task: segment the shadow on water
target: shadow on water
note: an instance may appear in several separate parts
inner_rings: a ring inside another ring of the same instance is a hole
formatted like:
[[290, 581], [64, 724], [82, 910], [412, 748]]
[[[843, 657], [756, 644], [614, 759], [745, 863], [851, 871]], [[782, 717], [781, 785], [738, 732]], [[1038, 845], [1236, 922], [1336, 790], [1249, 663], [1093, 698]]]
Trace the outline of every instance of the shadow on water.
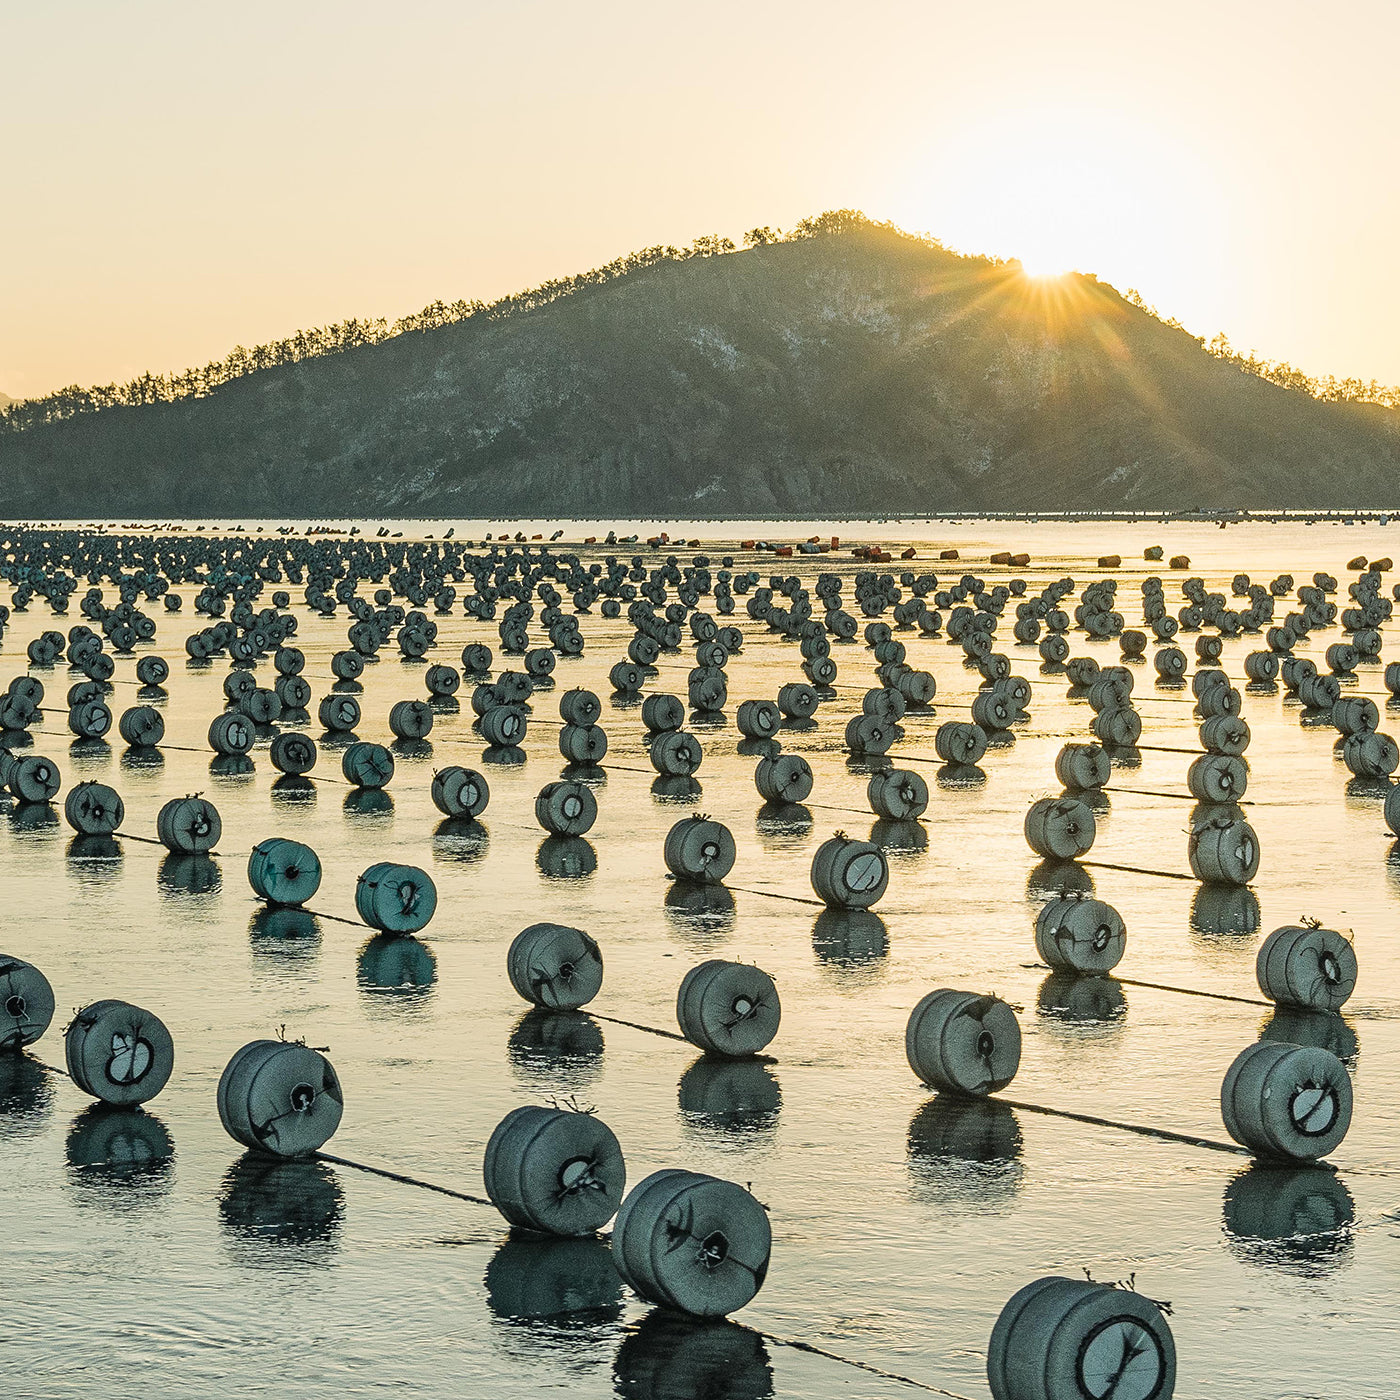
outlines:
[[782, 1103], [780, 1084], [767, 1062], [756, 1058], [731, 1060], [702, 1055], [683, 1074], [678, 1084], [678, 1101], [683, 1127], [696, 1137], [712, 1145], [746, 1146], [769, 1145], [776, 1131]]
[[907, 1136], [908, 1166], [913, 1196], [925, 1203], [943, 1207], [952, 1202], [969, 1209], [992, 1209], [1006, 1203], [1020, 1191], [1024, 1175], [1022, 1131], [1014, 1109], [994, 1098], [965, 1098], [939, 1094], [920, 1106], [911, 1120]]
[[1026, 878], [1026, 899], [1037, 902], [1051, 898], [1073, 895], [1093, 896], [1096, 889], [1093, 874], [1076, 861], [1045, 859], [1034, 866]]
[[545, 878], [553, 880], [575, 880], [590, 877], [597, 869], [597, 852], [588, 840], [580, 836], [549, 836], [539, 846], [536, 858], [537, 867]]
[[685, 946], [697, 952], [709, 951], [725, 940], [732, 932], [735, 922], [736, 908], [733, 893], [723, 885], [705, 885], [676, 880], [668, 887], [664, 900], [664, 909], [671, 928]]
[[302, 908], [268, 906], [257, 909], [251, 917], [249, 925], [250, 948], [256, 957], [274, 961], [285, 968], [291, 965], [313, 963], [320, 950], [321, 927], [315, 915]]
[[859, 911], [827, 908], [817, 915], [812, 927], [812, 947], [819, 961], [826, 966], [844, 971], [883, 971], [882, 963], [888, 952], [888, 932], [884, 921], [872, 911]]
[[53, 1074], [41, 1064], [27, 1055], [0, 1050], [0, 1136], [10, 1139], [35, 1135], [42, 1131], [52, 1111], [54, 1096]]
[[81, 882], [94, 885], [111, 883], [120, 873], [124, 853], [119, 842], [110, 835], [92, 834], [78, 834], [70, 840], [66, 854], [68, 863], [73, 867], [72, 874]]
[[591, 1086], [601, 1076], [604, 1038], [600, 1024], [586, 1012], [533, 1009], [523, 1015], [512, 1030], [507, 1042], [507, 1054], [513, 1071], [522, 1083], [539, 1092], [572, 1092]]
[[1037, 1012], [1051, 1024], [1112, 1026], [1124, 1019], [1128, 1008], [1122, 985], [1115, 978], [1104, 976], [1082, 976], [1066, 971], [1054, 971], [1042, 982], [1037, 995]]
[[180, 855], [172, 853], [165, 856], [158, 870], [157, 881], [161, 894], [167, 898], [199, 897], [217, 892], [221, 888], [222, 876], [218, 862], [208, 855]]
[[434, 993], [437, 974], [436, 958], [430, 948], [413, 936], [381, 932], [372, 937], [360, 950], [357, 961], [357, 981], [361, 992], [371, 1004], [383, 1008], [416, 1009]]
[[117, 1108], [98, 1103], [86, 1109], [73, 1121], [65, 1145], [69, 1184], [78, 1203], [124, 1212], [151, 1206], [168, 1194], [173, 1183], [174, 1140], [161, 1119], [141, 1109]]
[[317, 788], [315, 783], [310, 777], [287, 774], [280, 777], [271, 784], [270, 792], [275, 805], [288, 807], [310, 805], [317, 801]]
[[1193, 897], [1190, 915], [1190, 927], [1195, 934], [1209, 938], [1253, 935], [1260, 928], [1261, 912], [1258, 897], [1247, 887], [1201, 885]]
[[483, 763], [494, 766], [505, 767], [522, 766], [527, 760], [525, 750], [519, 746], [489, 745], [483, 751], [481, 757]]
[[694, 1319], [658, 1308], [647, 1315], [624, 1339], [613, 1362], [616, 1394], [638, 1400], [771, 1400], [774, 1394], [774, 1377], [763, 1336], [733, 1321]]
[[122, 769], [131, 772], [149, 771], [154, 772], [164, 768], [165, 756], [158, 747], [151, 746], [127, 747], [120, 756], [119, 765]]
[[448, 817], [439, 822], [433, 832], [432, 843], [434, 859], [468, 864], [478, 861], [488, 853], [490, 834], [488, 828], [476, 819], [463, 817]]
[[1330, 1166], [1255, 1163], [1241, 1172], [1227, 1186], [1223, 1201], [1223, 1225], [1232, 1253], [1247, 1263], [1315, 1279], [1349, 1264], [1354, 1248], [1355, 1203], [1347, 1187]]
[[488, 1310], [507, 1349], [537, 1361], [539, 1343], [549, 1347], [554, 1360], [592, 1365], [598, 1358], [587, 1353], [615, 1335], [623, 1314], [623, 1286], [607, 1244], [596, 1236], [576, 1239], [551, 1239], [512, 1234], [498, 1249], [486, 1266], [484, 1278]]
[[675, 774], [677, 775], [660, 775], [652, 782], [650, 791], [654, 799], [662, 803], [675, 804], [686, 804], [696, 802], [702, 794], [703, 790], [701, 783], [694, 776]]
[[897, 855], [916, 854], [927, 850], [929, 843], [929, 831], [921, 821], [879, 818], [872, 825], [869, 840], [886, 852]]
[[786, 849], [809, 834], [813, 826], [813, 814], [810, 808], [801, 803], [765, 802], [756, 815], [756, 829], [766, 848], [776, 850]]
[[329, 1264], [338, 1250], [344, 1215], [344, 1195], [338, 1178], [327, 1164], [315, 1161], [271, 1158], [250, 1152], [238, 1159], [223, 1177], [219, 1201], [219, 1213], [224, 1236], [238, 1262], [254, 1268], [282, 1268]]
[[255, 772], [255, 764], [253, 758], [246, 754], [220, 754], [211, 759], [209, 766], [209, 775], [220, 780], [242, 780], [252, 777]]
[[1358, 1035], [1352, 1025], [1337, 1012], [1279, 1006], [1263, 1021], [1259, 1034], [1260, 1041], [1280, 1042], [1324, 1049], [1353, 1067], [1359, 1051]]
[[392, 816], [395, 804], [392, 795], [382, 788], [353, 788], [345, 797], [343, 807], [347, 816], [362, 822], [379, 821]]
[[971, 764], [952, 762], [940, 766], [934, 773], [935, 782], [939, 788], [947, 790], [973, 789], [983, 786], [987, 781], [987, 772], [976, 764]]

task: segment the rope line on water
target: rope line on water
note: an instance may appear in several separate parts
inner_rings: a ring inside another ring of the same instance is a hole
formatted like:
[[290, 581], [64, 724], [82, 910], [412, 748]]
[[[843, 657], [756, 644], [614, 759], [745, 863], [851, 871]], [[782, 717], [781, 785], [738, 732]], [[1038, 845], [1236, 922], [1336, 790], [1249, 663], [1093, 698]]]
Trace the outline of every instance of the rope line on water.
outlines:
[[824, 901], [775, 892], [731, 885], [726, 887], [733, 891], [759, 896], [799, 903], [818, 908], [827, 908]]
[[1166, 878], [1171, 878], [1188, 881], [1195, 882], [1197, 878], [1191, 874], [1150, 869], [1097, 861], [1079, 860], [1079, 864], [1096, 868]]
[[950, 1400], [970, 1400], [966, 1396], [924, 1381], [886, 1370], [873, 1364], [844, 1356], [808, 1342], [760, 1331], [758, 1335], [775, 1344], [832, 1360], [841, 1364], [862, 1370], [887, 1380], [946, 1397]]
[[1237, 1155], [1250, 1156], [1249, 1150], [1239, 1145], [1153, 1127], [1122, 1122], [1067, 1110], [1005, 1099], [997, 1096], [996, 1100], [1012, 1108], [1089, 1124], [1198, 1147], [1209, 1150]]
[[589, 1008], [587, 1014], [597, 1019], [685, 1043], [689, 1043], [685, 1035], [603, 1014]]
[[317, 1160], [344, 1166], [386, 1179], [414, 1186], [475, 1204], [494, 1207], [490, 1200], [386, 1169], [373, 1166], [324, 1152], [318, 1152], [313, 1155]]

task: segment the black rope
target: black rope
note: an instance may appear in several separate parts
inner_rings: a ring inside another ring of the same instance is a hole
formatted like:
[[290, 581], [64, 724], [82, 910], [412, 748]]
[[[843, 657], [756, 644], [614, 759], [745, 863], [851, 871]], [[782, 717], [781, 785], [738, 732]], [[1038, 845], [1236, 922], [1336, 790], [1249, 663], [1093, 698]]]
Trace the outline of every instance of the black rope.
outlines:
[[662, 1037], [688, 1043], [687, 1037], [681, 1034], [613, 1017], [594, 1011], [590, 1008], [588, 1014], [600, 1020], [638, 1030]]
[[365, 1173], [428, 1190], [479, 1205], [495, 1206], [490, 1200], [386, 1169], [373, 1166], [323, 1152], [318, 1152], [313, 1155], [318, 1160], [348, 1167]]
[[1248, 1149], [1238, 1145], [1176, 1132], [1170, 1130], [1121, 1122], [1062, 1109], [1005, 1099], [998, 1096], [997, 1100], [1011, 1108], [1070, 1120], [1198, 1147], [1214, 1151], [1247, 1156], [1251, 1155]]
[[1104, 862], [1085, 860], [1080, 860], [1080, 864], [1097, 868], [1158, 877], [1192, 881], [1196, 880], [1195, 875], [1135, 867]]

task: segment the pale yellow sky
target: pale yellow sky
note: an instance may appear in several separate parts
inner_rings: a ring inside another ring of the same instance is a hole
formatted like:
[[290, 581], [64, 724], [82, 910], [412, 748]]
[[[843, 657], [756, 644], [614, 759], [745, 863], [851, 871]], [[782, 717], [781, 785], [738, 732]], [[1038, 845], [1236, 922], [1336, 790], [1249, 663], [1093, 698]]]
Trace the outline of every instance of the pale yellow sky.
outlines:
[[1400, 382], [1400, 179], [1398, 172], [1400, 7], [1382, 0], [1328, 5], [1180, 1], [1173, 6], [1003, 0], [1001, 4], [719, 0], [706, 6], [541, 0], [508, 3], [249, 0], [222, 6], [166, 0], [0, 0], [5, 75], [0, 84], [0, 390], [16, 396], [182, 367], [307, 326], [355, 315], [393, 317], [440, 297], [492, 297], [651, 244], [792, 222], [830, 207], [858, 207], [966, 250], [1022, 257], [1044, 271], [1073, 266], [1130, 287], [1192, 329], [1319, 372]]

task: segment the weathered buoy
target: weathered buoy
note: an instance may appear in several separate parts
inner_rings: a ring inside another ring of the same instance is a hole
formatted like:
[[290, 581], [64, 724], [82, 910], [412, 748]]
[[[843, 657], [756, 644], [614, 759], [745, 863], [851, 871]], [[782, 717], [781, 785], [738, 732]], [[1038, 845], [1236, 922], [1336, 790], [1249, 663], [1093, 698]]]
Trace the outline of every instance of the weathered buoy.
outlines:
[[1248, 1047], [1236, 1058], [1225, 1075], [1221, 1092], [1221, 1109], [1225, 1127], [1235, 1141], [1264, 1157], [1314, 1162], [1339, 1146], [1347, 1133], [1352, 1113], [1352, 1084], [1345, 1065], [1326, 1049], [1264, 1040]]
[[1208, 752], [1234, 757], [1240, 757], [1247, 748], [1251, 737], [1248, 725], [1242, 717], [1232, 714], [1222, 714], [1205, 719], [1200, 726], [1199, 732], [1202, 745]]
[[1216, 804], [1238, 801], [1247, 788], [1248, 768], [1242, 757], [1220, 754], [1206, 754], [1194, 760], [1187, 770], [1187, 784], [1189, 792], [1199, 800]]
[[1106, 974], [1119, 963], [1126, 949], [1126, 929], [1123, 919], [1111, 905], [1097, 899], [1052, 899], [1042, 907], [1035, 925], [1035, 943], [1040, 956], [1051, 968], [1092, 976]]
[[988, 744], [988, 734], [979, 724], [955, 721], [949, 721], [939, 726], [935, 734], [935, 751], [944, 762], [968, 765], [976, 765], [985, 755]]
[[1352, 773], [1359, 778], [1378, 778], [1389, 777], [1400, 764], [1400, 748], [1388, 734], [1377, 731], [1350, 734], [1343, 743], [1343, 759]]
[[1252, 828], [1247, 822], [1223, 815], [1194, 825], [1188, 837], [1188, 858], [1195, 877], [1208, 884], [1245, 885], [1257, 874], [1260, 857], [1258, 841]]
[[667, 867], [678, 880], [699, 884], [720, 884], [733, 868], [737, 850], [734, 836], [725, 825], [706, 816], [697, 814], [675, 823], [667, 834], [664, 845], [664, 857]]
[[598, 811], [596, 799], [590, 789], [584, 784], [569, 780], [561, 780], [544, 786], [535, 800], [535, 817], [540, 826], [552, 835], [573, 837], [582, 835], [591, 829], [596, 820]]
[[1342, 1007], [1354, 991], [1358, 970], [1357, 958], [1351, 942], [1338, 932], [1311, 923], [1300, 926], [1286, 926], [1272, 932], [1259, 949], [1256, 962], [1256, 975], [1261, 991], [1278, 1005], [1335, 1012]]
[[1084, 803], [1072, 797], [1051, 798], [1047, 797], [1033, 803], [1024, 820], [1024, 832], [1030, 848], [1044, 858], [1062, 860], [1078, 859], [1090, 850], [1096, 836], [1096, 822], [1092, 810]]
[[100, 1000], [78, 1011], [65, 1030], [65, 1055], [68, 1072], [77, 1086], [101, 1101], [116, 1106], [128, 1107], [143, 1103], [158, 1095], [168, 1081], [174, 1066], [174, 1045], [168, 1030], [158, 1016], [121, 1000]]
[[813, 890], [829, 908], [864, 910], [870, 908], [883, 896], [888, 886], [888, 863], [883, 851], [871, 842], [850, 839], [838, 831], [836, 836], [820, 845], [813, 858], [810, 875]]
[[656, 693], [646, 697], [642, 704], [641, 715], [643, 723], [651, 734], [661, 734], [679, 730], [685, 720], [685, 706], [679, 698], [667, 693]]
[[817, 693], [812, 686], [802, 682], [792, 682], [780, 688], [777, 698], [777, 705], [782, 714], [791, 719], [808, 719], [815, 713], [819, 703]]
[[322, 872], [320, 861], [312, 847], [284, 838], [269, 838], [254, 846], [248, 861], [247, 874], [252, 890], [270, 904], [276, 906], [299, 906], [314, 897], [321, 884]]
[[558, 740], [559, 753], [570, 763], [599, 764], [608, 752], [608, 738], [602, 727], [596, 724], [584, 725], [566, 724], [561, 727]]
[[241, 711], [229, 711], [218, 716], [211, 722], [208, 732], [208, 743], [216, 753], [224, 755], [245, 755], [251, 751], [256, 737], [252, 722]]
[[361, 919], [370, 927], [394, 934], [416, 933], [427, 925], [436, 909], [437, 895], [435, 884], [426, 872], [417, 867], [384, 862], [371, 865], [358, 878], [355, 896], [356, 909]]
[[684, 731], [678, 730], [657, 734], [648, 747], [648, 755], [653, 768], [663, 776], [689, 776], [698, 770], [703, 757], [703, 748], [695, 736]]
[[64, 804], [65, 819], [73, 829], [83, 835], [109, 835], [121, 825], [125, 814], [124, 803], [119, 794], [109, 786], [88, 780], [70, 789]]
[[161, 841], [169, 850], [178, 855], [193, 855], [207, 853], [213, 849], [222, 833], [221, 819], [213, 803], [198, 795], [173, 799], [162, 806], [157, 817], [157, 833]]
[[751, 699], [741, 702], [736, 713], [736, 724], [741, 734], [750, 739], [768, 739], [778, 733], [781, 727], [782, 713], [772, 701]]
[[1174, 1340], [1159, 1304], [1129, 1289], [1081, 1279], [1050, 1276], [1036, 1280], [1016, 1292], [1003, 1308], [992, 1331], [987, 1354], [987, 1377], [993, 1400], [1146, 1400], [1172, 1400], [1177, 1366]]
[[521, 997], [539, 1007], [554, 1010], [577, 1010], [593, 999], [601, 988], [604, 974], [602, 954], [597, 942], [583, 930], [550, 923], [539, 923], [526, 928], [511, 943], [507, 956], [507, 973], [512, 985]]
[[245, 1045], [231, 1058], [220, 1079], [217, 1095], [219, 1117], [229, 1135], [248, 1148], [279, 1157], [302, 1157], [318, 1151], [338, 1128], [343, 1112], [343, 1092], [332, 1065], [320, 1052], [304, 1044], [277, 1040], [258, 1040]]
[[301, 776], [309, 772], [315, 765], [319, 752], [317, 745], [309, 736], [292, 732], [282, 732], [274, 739], [269, 748], [269, 757], [274, 766], [282, 773], [291, 776]]
[[1055, 760], [1055, 776], [1065, 788], [1072, 791], [1089, 791], [1101, 788], [1109, 781], [1112, 773], [1111, 761], [1106, 751], [1098, 744], [1067, 744], [1060, 751]]
[[618, 1211], [625, 1189], [625, 1163], [618, 1140], [609, 1128], [590, 1113], [529, 1105], [515, 1109], [500, 1122], [488, 1140], [483, 1165], [485, 1192], [509, 1224], [519, 1228], [556, 1236], [581, 1237], [600, 1229]]
[[346, 748], [342, 754], [341, 764], [342, 776], [356, 788], [377, 789], [385, 787], [393, 777], [395, 769], [394, 755], [385, 746], [366, 741], [357, 741]]
[[927, 809], [929, 801], [929, 791], [925, 780], [915, 771], [904, 769], [887, 769], [873, 775], [867, 786], [867, 800], [877, 816], [897, 821], [912, 821], [922, 816]]
[[560, 698], [559, 713], [565, 724], [583, 727], [596, 725], [601, 717], [601, 703], [598, 696], [592, 691], [581, 688], [574, 688], [564, 693]]
[[813, 773], [806, 759], [799, 755], [782, 753], [762, 758], [756, 767], [755, 780], [758, 791], [767, 801], [777, 803], [800, 803], [811, 793], [813, 786]]
[[708, 1053], [735, 1058], [757, 1054], [769, 1044], [778, 1031], [782, 1007], [773, 979], [759, 968], [746, 964], [713, 959], [691, 969], [683, 978], [678, 991], [676, 1011], [679, 1027], [689, 1041]]
[[348, 733], [352, 732], [361, 719], [361, 712], [359, 703], [352, 695], [337, 693], [323, 697], [318, 708], [318, 718], [323, 727], [329, 731]]
[[147, 655], [140, 658], [136, 667], [136, 676], [141, 685], [154, 687], [163, 685], [169, 676], [169, 665], [162, 657], [154, 655]]
[[981, 1097], [1000, 1090], [1012, 1081], [1020, 1064], [1021, 1032], [1013, 1010], [1000, 998], [941, 988], [924, 996], [911, 1013], [906, 1029], [905, 1045], [908, 1062], [920, 1080], [936, 1090]]
[[630, 1192], [619, 1209], [612, 1233], [613, 1258], [625, 1282], [647, 1302], [700, 1317], [720, 1317], [738, 1310], [755, 1297], [765, 1280], [771, 1252], [771, 1230], [766, 1211], [750, 1193], [736, 1184], [701, 1174], [665, 1169], [646, 1177]]
[[0, 953], [0, 1051], [15, 1051], [39, 1039], [51, 1023], [55, 1007], [54, 993], [48, 980], [39, 969], [20, 959]]
[[160, 711], [150, 705], [130, 707], [122, 713], [118, 726], [120, 736], [130, 747], [143, 748], [159, 745], [165, 734], [165, 723]]
[[474, 819], [486, 810], [490, 796], [489, 785], [483, 775], [474, 770], [455, 765], [435, 772], [431, 787], [431, 795], [435, 806], [447, 816]]
[[431, 732], [434, 721], [434, 712], [427, 702], [419, 700], [401, 700], [392, 706], [389, 715], [389, 725], [393, 734], [400, 739], [423, 739]]

